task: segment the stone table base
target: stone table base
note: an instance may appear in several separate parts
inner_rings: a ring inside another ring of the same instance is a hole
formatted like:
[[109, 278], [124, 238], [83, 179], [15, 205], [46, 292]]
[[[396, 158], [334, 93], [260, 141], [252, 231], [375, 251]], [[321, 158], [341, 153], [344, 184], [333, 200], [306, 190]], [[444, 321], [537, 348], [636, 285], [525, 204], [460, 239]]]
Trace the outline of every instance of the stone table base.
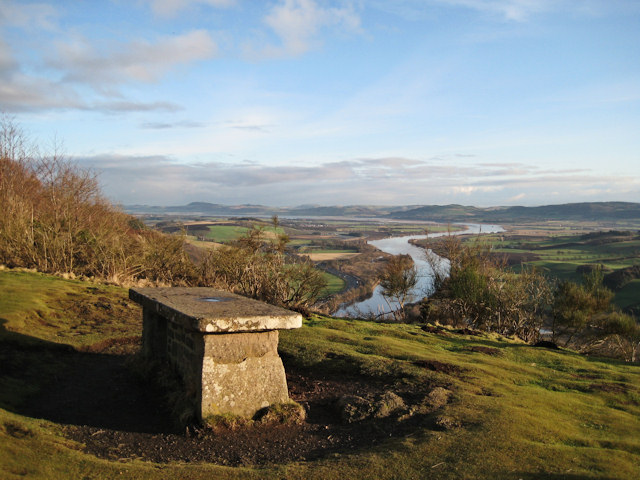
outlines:
[[130, 298], [143, 305], [143, 356], [167, 362], [179, 373], [184, 383], [185, 393], [192, 401], [194, 411], [202, 420], [211, 415], [230, 414], [251, 417], [260, 409], [272, 404], [286, 402], [288, 397], [284, 367], [277, 351], [279, 329], [301, 327], [301, 315], [286, 310], [225, 292], [206, 288], [146, 288], [130, 290]]

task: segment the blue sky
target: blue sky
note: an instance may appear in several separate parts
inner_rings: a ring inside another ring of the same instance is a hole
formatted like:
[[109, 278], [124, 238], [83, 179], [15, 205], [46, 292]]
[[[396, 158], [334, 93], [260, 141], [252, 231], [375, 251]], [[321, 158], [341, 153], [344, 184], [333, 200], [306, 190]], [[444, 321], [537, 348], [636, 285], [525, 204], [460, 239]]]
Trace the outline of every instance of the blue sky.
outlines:
[[55, 138], [62, 141], [65, 155], [98, 172], [106, 196], [121, 204], [181, 204], [193, 201], [279, 205], [402, 204], [535, 205], [583, 201], [640, 201], [640, 0], [137, 0], [36, 2], [0, 0], [0, 111], [14, 118], [30, 137], [46, 147]]

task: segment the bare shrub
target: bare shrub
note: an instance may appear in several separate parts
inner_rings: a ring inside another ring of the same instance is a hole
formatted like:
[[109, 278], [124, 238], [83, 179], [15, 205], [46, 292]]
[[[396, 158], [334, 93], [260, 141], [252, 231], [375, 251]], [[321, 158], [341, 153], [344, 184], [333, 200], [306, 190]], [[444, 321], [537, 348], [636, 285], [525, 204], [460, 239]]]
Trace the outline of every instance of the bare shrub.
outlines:
[[551, 289], [548, 281], [535, 269], [523, 269], [519, 275], [508, 269], [504, 260], [492, 254], [490, 247], [477, 240], [473, 242], [464, 242], [450, 234], [429, 245], [432, 251], [446, 258], [449, 262], [443, 264], [439, 258], [431, 254], [426, 256], [434, 271], [437, 290], [433, 296], [423, 302], [422, 308], [423, 314], [427, 319], [499, 333], [505, 335], [515, 335], [527, 341], [538, 340], [540, 328], [547, 313], [551, 298]]
[[145, 230], [135, 219], [114, 207], [102, 194], [95, 174], [64, 158], [55, 145], [51, 155], [39, 155], [35, 147], [30, 146], [23, 133], [10, 118], [0, 118], [0, 208], [4, 214], [0, 216], [0, 262], [12, 266], [34, 268], [43, 272], [94, 276], [120, 282], [143, 277], [163, 283], [183, 283], [193, 280], [193, 267], [184, 253], [182, 239]]
[[302, 260], [286, 253], [285, 249], [288, 238], [280, 235], [275, 241], [265, 238], [263, 228], [253, 228], [232, 244], [210, 251], [201, 265], [200, 278], [204, 284], [221, 288], [225, 288], [240, 294], [290, 308], [303, 311], [313, 305], [326, 285], [325, 277], [307, 260]]

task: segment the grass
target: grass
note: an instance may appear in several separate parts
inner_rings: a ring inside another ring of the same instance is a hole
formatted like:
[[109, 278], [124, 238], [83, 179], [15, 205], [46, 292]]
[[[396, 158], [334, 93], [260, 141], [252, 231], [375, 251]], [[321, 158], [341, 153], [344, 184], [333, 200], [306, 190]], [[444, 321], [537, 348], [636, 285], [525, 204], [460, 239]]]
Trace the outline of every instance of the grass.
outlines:
[[335, 275], [331, 274], [327, 272], [322, 272], [324, 278], [327, 282], [327, 285], [322, 293], [321, 297], [324, 298], [337, 293], [343, 290], [345, 286], [345, 281], [339, 277]]
[[[65, 374], [58, 370], [55, 353], [43, 358], [42, 351], [55, 343], [83, 348], [107, 339], [140, 334], [140, 311], [130, 306], [111, 317], [101, 315], [101, 303], [118, 304], [126, 299], [126, 291], [116, 287], [96, 285], [25, 272], [0, 271], [0, 319], [0, 357], [9, 347], [22, 356], [23, 370], [11, 356], [0, 364], [0, 478], [11, 480], [20, 478], [47, 479], [87, 478], [92, 479], [304, 479], [371, 479], [479, 479], [635, 479], [640, 477], [640, 366], [610, 360], [584, 357], [570, 351], [550, 351], [493, 335], [469, 336], [446, 331], [438, 334], [423, 332], [418, 325], [383, 324], [314, 316], [304, 322], [303, 328], [281, 332], [279, 349], [286, 365], [353, 376], [408, 388], [429, 384], [446, 385], [453, 393], [452, 400], [439, 412], [462, 427], [439, 431], [425, 423], [407, 437], [392, 438], [371, 449], [336, 453], [322, 460], [256, 468], [230, 468], [207, 464], [153, 464], [137, 460], [105, 461], [84, 453], [62, 435], [63, 425], [21, 414], [20, 402], [37, 393], [38, 385], [33, 385], [31, 370], [36, 369]], [[94, 326], [81, 329], [83, 314], [74, 304], [87, 305], [86, 319], [96, 314]], [[449, 366], [439, 371], [424, 367], [429, 364]], [[495, 354], [484, 354], [478, 347], [490, 347]], [[28, 348], [29, 344], [44, 348]]]
[[206, 238], [215, 242], [223, 243], [235, 240], [245, 234], [249, 230], [247, 227], [231, 225], [213, 225], [208, 227], [208, 233], [206, 234]]

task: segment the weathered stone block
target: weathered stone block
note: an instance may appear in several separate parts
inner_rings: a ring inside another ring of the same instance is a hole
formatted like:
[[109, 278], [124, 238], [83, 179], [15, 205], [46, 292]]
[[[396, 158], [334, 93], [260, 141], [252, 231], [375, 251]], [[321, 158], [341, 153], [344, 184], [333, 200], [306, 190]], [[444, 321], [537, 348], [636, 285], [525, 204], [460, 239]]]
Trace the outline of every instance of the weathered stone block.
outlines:
[[193, 409], [202, 419], [210, 415], [228, 413], [250, 417], [259, 410], [272, 404], [287, 402], [288, 396], [284, 367], [277, 351], [278, 329], [299, 328], [302, 322], [301, 315], [277, 307], [229, 293], [207, 288], [146, 288], [130, 290], [130, 298], [143, 306], [143, 355], [168, 361], [183, 379], [186, 389], [196, 391]]

